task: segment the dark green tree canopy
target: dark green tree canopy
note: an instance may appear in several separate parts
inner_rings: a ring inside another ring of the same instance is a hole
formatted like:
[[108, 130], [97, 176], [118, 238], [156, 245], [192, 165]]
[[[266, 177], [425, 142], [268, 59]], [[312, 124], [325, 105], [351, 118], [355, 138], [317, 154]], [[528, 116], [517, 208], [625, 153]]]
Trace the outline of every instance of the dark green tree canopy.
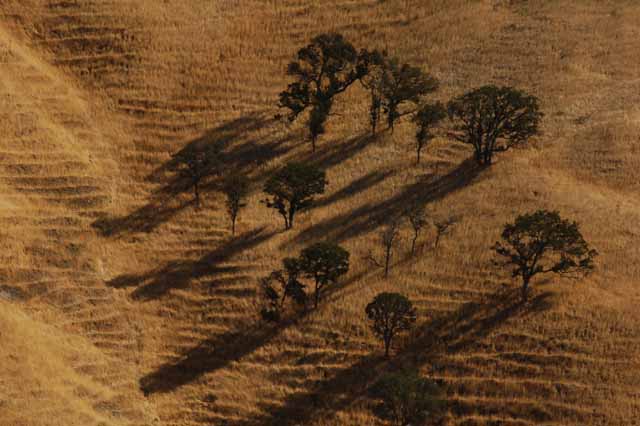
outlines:
[[173, 168], [182, 178], [187, 180], [190, 188], [193, 188], [196, 207], [200, 207], [200, 186], [205, 179], [210, 176], [219, 174], [221, 166], [221, 152], [218, 146], [212, 145], [193, 145], [184, 149], [173, 156]]
[[325, 172], [313, 166], [301, 163], [291, 162], [286, 165], [268, 179], [264, 186], [264, 192], [271, 197], [263, 201], [268, 207], [276, 209], [283, 218], [285, 223], [285, 228], [289, 229], [293, 226], [295, 214], [309, 208], [313, 201], [313, 197], [324, 192], [326, 184]]
[[365, 49], [360, 54], [358, 63], [361, 83], [370, 93], [371, 98], [370, 113], [370, 123], [374, 134], [382, 112], [387, 115], [387, 125], [393, 130], [395, 122], [403, 115], [413, 113], [413, 110], [401, 111], [401, 105], [408, 103], [418, 105], [423, 97], [437, 89], [438, 83], [435, 78], [423, 72], [421, 68], [401, 63], [398, 59], [389, 57], [386, 51], [375, 50], [371, 51]]
[[343, 92], [360, 77], [359, 73], [367, 70], [358, 66], [358, 53], [351, 43], [346, 40], [342, 35], [335, 33], [327, 33], [319, 35], [312, 39], [311, 43], [298, 51], [296, 60], [288, 65], [287, 74], [295, 78], [285, 91], [280, 93], [279, 106], [289, 110], [289, 120], [294, 121], [306, 108], [312, 108], [308, 123], [314, 149], [317, 137], [324, 133], [324, 125], [330, 113], [335, 95]]
[[406, 369], [395, 372], [387, 373], [380, 378], [372, 388], [372, 396], [379, 399], [380, 403], [376, 408], [375, 412], [377, 416], [397, 426], [420, 425], [430, 420], [436, 423], [442, 416], [445, 407], [444, 392], [436, 382], [423, 378], [415, 369]]
[[264, 304], [261, 313], [263, 318], [268, 321], [277, 322], [281, 319], [287, 300], [292, 300], [299, 307], [306, 307], [307, 296], [304, 284], [299, 279], [301, 272], [301, 266], [299, 260], [294, 258], [286, 258], [282, 260], [283, 268], [275, 271], [260, 280], [260, 284], [263, 296]]
[[453, 136], [456, 140], [466, 144], [472, 145], [475, 151], [476, 159], [479, 164], [491, 164], [494, 153], [508, 150], [515, 145], [527, 142], [530, 137], [538, 133], [538, 128], [543, 115], [538, 106], [538, 99], [519, 90], [509, 87], [499, 87], [488, 85], [469, 92], [451, 101], [448, 106], [448, 115], [454, 121]]
[[300, 262], [301, 268], [307, 278], [314, 279], [315, 285], [315, 306], [317, 307], [319, 299], [320, 293], [327, 285], [336, 283], [339, 278], [347, 273], [349, 269], [349, 252], [340, 246], [329, 242], [318, 242], [302, 250], [300, 257]]
[[379, 294], [366, 306], [365, 311], [367, 316], [371, 322], [371, 328], [376, 335], [383, 340], [385, 351], [385, 357], [389, 357], [389, 350], [393, 337], [399, 333], [410, 329], [416, 321], [416, 312], [410, 300], [403, 295], [398, 293], [383, 292]]
[[376, 130], [380, 120], [382, 112], [383, 96], [382, 89], [383, 75], [386, 68], [387, 53], [376, 50], [371, 51], [363, 49], [360, 54], [358, 64], [361, 84], [370, 93], [370, 103], [369, 116], [372, 133], [376, 135]]
[[577, 223], [562, 219], [557, 211], [538, 210], [538, 211], [518, 216], [514, 223], [506, 224], [502, 234], [502, 241], [496, 243], [493, 248], [500, 257], [504, 258], [504, 265], [512, 268], [512, 277], [520, 277], [523, 284], [523, 298], [527, 298], [527, 291], [531, 278], [537, 274], [552, 273], [570, 275], [581, 275], [594, 270], [594, 259], [597, 255], [596, 251], [590, 247], [581, 234]]
[[381, 89], [383, 96], [383, 108], [387, 116], [387, 120], [389, 127], [393, 130], [395, 122], [404, 114], [414, 112], [412, 111], [400, 111], [400, 106], [405, 103], [419, 104], [422, 97], [437, 90], [438, 86], [438, 81], [433, 77], [423, 72], [421, 68], [412, 66], [408, 64], [401, 64], [396, 58], [391, 58], [386, 61], [385, 71], [381, 83]]
[[421, 107], [413, 118], [413, 120], [417, 127], [416, 138], [416, 150], [417, 158], [416, 162], [420, 163], [421, 150], [428, 144], [430, 140], [434, 138], [433, 130], [441, 121], [447, 117], [447, 113], [446, 109], [442, 103], [439, 102], [434, 104], [426, 104]]

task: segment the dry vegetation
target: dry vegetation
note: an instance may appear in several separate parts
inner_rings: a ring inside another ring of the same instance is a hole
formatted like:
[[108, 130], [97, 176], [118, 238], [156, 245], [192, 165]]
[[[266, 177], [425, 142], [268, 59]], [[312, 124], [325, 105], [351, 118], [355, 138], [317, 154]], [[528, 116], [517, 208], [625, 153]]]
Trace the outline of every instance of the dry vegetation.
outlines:
[[[411, 364], [446, 383], [450, 425], [635, 425], [640, 417], [640, 259], [638, 223], [640, 219], [640, 79], [637, 74], [640, 7], [633, 1], [485, 1], [362, 0], [358, 1], [268, 0], [3, 0], [0, 5], [0, 108], [3, 132], [0, 141], [1, 229], [0, 302], [0, 417], [6, 425], [194, 426], [199, 425], [380, 425], [371, 412], [366, 387], [390, 365]], [[367, 97], [357, 88], [340, 98], [316, 153], [311, 155], [302, 127], [275, 120], [277, 95], [286, 85], [285, 67], [297, 49], [321, 31], [339, 30], [358, 47], [387, 48], [404, 60], [425, 67], [442, 81], [436, 97], [443, 101], [484, 83], [519, 86], [540, 98], [544, 112], [543, 135], [525, 149], [501, 155], [495, 165], [481, 172], [469, 166], [470, 151], [442, 138], [429, 148], [420, 166], [414, 166], [413, 125], [405, 119], [394, 133], [368, 138]], [[517, 286], [492, 266], [490, 249], [505, 222], [536, 207], [554, 209], [581, 222], [584, 235], [600, 252], [598, 272], [581, 281], [544, 281], [526, 306], [516, 305]], [[329, 237], [350, 249], [354, 263], [349, 276], [304, 320], [273, 328], [258, 322], [256, 297], [257, 279], [309, 242]], [[251, 172], [254, 190], [232, 238], [221, 196], [205, 192], [203, 210], [195, 211], [189, 194], [174, 195], [177, 184], [168, 170], [172, 155], [192, 143], [225, 143], [234, 167]], [[363, 260], [384, 219], [419, 196], [435, 216], [457, 215], [462, 218], [434, 253], [425, 247], [417, 261], [407, 258], [409, 229], [388, 281]], [[271, 170], [287, 159], [307, 159], [327, 169], [329, 192], [290, 232], [282, 233], [280, 218], [260, 204], [260, 185]], [[399, 291], [409, 296], [419, 309], [418, 327], [390, 362], [382, 359], [380, 343], [368, 331], [363, 307], [380, 291]]]

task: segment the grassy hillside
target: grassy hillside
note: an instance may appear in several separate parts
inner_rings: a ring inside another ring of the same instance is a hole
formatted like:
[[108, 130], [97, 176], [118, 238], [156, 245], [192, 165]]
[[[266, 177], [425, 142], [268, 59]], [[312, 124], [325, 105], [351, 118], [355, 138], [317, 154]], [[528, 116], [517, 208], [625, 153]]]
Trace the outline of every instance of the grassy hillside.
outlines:
[[[2, 240], [0, 309], [0, 416], [20, 425], [381, 425], [373, 415], [366, 390], [381, 373], [401, 365], [417, 365], [425, 375], [446, 383], [450, 425], [635, 425], [640, 414], [640, 314], [638, 308], [640, 189], [638, 40], [640, 9], [633, 1], [388, 1], [8, 0], [0, 4], [0, 110], [4, 126], [0, 162]], [[443, 138], [431, 145], [421, 166], [413, 166], [413, 126], [407, 121], [375, 138], [368, 136], [366, 95], [356, 86], [339, 99], [317, 151], [312, 154], [302, 126], [275, 120], [277, 95], [288, 83], [284, 71], [297, 50], [320, 32], [340, 31], [358, 47], [383, 48], [437, 76], [442, 86], [433, 98], [445, 100], [485, 83], [514, 85], [540, 97], [544, 114], [543, 133], [526, 148], [502, 154], [489, 170], [472, 167], [469, 150]], [[596, 273], [580, 281], [548, 279], [539, 281], [530, 303], [518, 305], [516, 283], [492, 265], [490, 249], [505, 223], [521, 213], [540, 208], [555, 209], [580, 223], [586, 239], [600, 252]], [[309, 316], [274, 329], [259, 322], [257, 314], [257, 279], [309, 243], [327, 238], [339, 242], [352, 252], [352, 272]], [[191, 146], [210, 143], [225, 146], [229, 166], [252, 174], [250, 206], [240, 215], [237, 236], [231, 236], [221, 197], [209, 189], [199, 211], [170, 170], [173, 154]], [[387, 281], [364, 260], [385, 220], [416, 199], [424, 202], [435, 219], [455, 215], [461, 219], [436, 251], [428, 249], [434, 232], [425, 234], [419, 258], [408, 257], [408, 229]], [[259, 203], [264, 178], [286, 159], [307, 160], [328, 170], [329, 190], [290, 232], [283, 232], [280, 218]], [[383, 360], [380, 345], [367, 328], [363, 307], [378, 292], [388, 290], [406, 293], [419, 308], [418, 330], [400, 344], [392, 361]]]

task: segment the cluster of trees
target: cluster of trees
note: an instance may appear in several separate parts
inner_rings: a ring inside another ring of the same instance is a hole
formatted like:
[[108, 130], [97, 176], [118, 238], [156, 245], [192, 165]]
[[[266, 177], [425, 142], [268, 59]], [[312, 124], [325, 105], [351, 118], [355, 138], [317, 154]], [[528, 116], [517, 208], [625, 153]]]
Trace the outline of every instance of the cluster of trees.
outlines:
[[337, 96], [359, 81], [370, 95], [369, 120], [371, 131], [375, 135], [382, 117], [386, 117], [387, 127], [393, 132], [395, 124], [401, 117], [411, 115], [416, 126], [415, 142], [416, 162], [420, 162], [421, 152], [435, 136], [435, 129], [446, 117], [451, 121], [450, 136], [455, 140], [473, 147], [478, 165], [491, 165], [494, 153], [505, 151], [519, 144], [527, 142], [530, 137], [538, 133], [539, 123], [543, 115], [539, 108], [537, 98], [515, 88], [489, 85], [478, 88], [453, 99], [447, 104], [426, 102], [425, 97], [438, 89], [438, 82], [436, 78], [424, 72], [421, 68], [405, 63], [383, 51], [363, 49], [359, 51], [340, 34], [329, 33], [316, 36], [309, 44], [298, 51], [296, 59], [289, 64], [287, 72], [294, 80], [280, 95], [279, 106], [288, 110], [288, 118], [292, 122], [308, 110], [306, 125], [309, 132], [313, 150], [315, 150], [318, 138], [325, 133], [325, 126]]
[[349, 252], [337, 244], [326, 242], [318, 242], [303, 249], [297, 258], [286, 258], [282, 260], [282, 268], [274, 271], [259, 281], [263, 292], [265, 304], [261, 312], [264, 319], [271, 321], [279, 321], [289, 305], [293, 304], [293, 309], [306, 311], [310, 292], [313, 296], [314, 309], [318, 307], [321, 294], [328, 287], [337, 283], [338, 279], [349, 271]]
[[[295, 79], [280, 95], [279, 106], [289, 109], [288, 119], [293, 121], [305, 113], [313, 151], [322, 134], [337, 97], [358, 81], [370, 96], [369, 119], [372, 134], [376, 134], [383, 119], [391, 133], [399, 118], [410, 115], [416, 128], [415, 141], [416, 163], [420, 162], [422, 151], [437, 134], [436, 129], [447, 118], [450, 123], [447, 134], [456, 141], [472, 146], [478, 165], [491, 165], [495, 152], [501, 152], [523, 143], [537, 133], [542, 114], [535, 97], [510, 87], [484, 86], [470, 91], [445, 104], [425, 102], [425, 97], [438, 89], [438, 80], [418, 68], [402, 62], [383, 51], [363, 49], [359, 51], [340, 34], [329, 33], [317, 36], [309, 44], [298, 51], [296, 60], [289, 64], [287, 73]], [[532, 280], [537, 275], [551, 273], [573, 276], [585, 274], [592, 270], [597, 253], [582, 237], [577, 223], [561, 218], [557, 211], [540, 210], [515, 217], [515, 221], [505, 225], [500, 239], [492, 248], [498, 258], [497, 262], [522, 282], [522, 300], [526, 301]], [[265, 320], [277, 322], [290, 313], [305, 314], [311, 306], [318, 308], [322, 295], [350, 271], [350, 253], [339, 245], [331, 242], [318, 242], [301, 250], [298, 256], [283, 259], [281, 267], [260, 280], [263, 299], [261, 314]], [[440, 388], [411, 369], [384, 375], [374, 388], [374, 395], [382, 400], [378, 411], [380, 416], [398, 425], [415, 424], [438, 412], [442, 400]], [[311, 207], [315, 197], [325, 192], [327, 184], [325, 171], [310, 164], [289, 161], [267, 179], [262, 188], [266, 197], [261, 201], [282, 216], [285, 229], [291, 229], [298, 215]], [[187, 179], [193, 191], [196, 207], [201, 206], [200, 186], [209, 176], [220, 176], [220, 190], [224, 196], [233, 234], [240, 211], [245, 207], [250, 188], [250, 179], [241, 173], [220, 173], [222, 161], [220, 151], [196, 149], [177, 155], [180, 174]], [[372, 331], [383, 343], [385, 357], [389, 357], [395, 336], [410, 331], [417, 321], [417, 313], [411, 301], [400, 293], [384, 292], [375, 296], [364, 310]], [[384, 269], [384, 277], [388, 276], [392, 257], [399, 241], [401, 225], [406, 222], [411, 228], [410, 253], [414, 256], [420, 235], [430, 223], [436, 230], [434, 248], [457, 220], [454, 216], [437, 221], [430, 221], [423, 204], [414, 204], [405, 211], [403, 218], [390, 220], [378, 236], [383, 252], [381, 261], [369, 251], [368, 261]]]

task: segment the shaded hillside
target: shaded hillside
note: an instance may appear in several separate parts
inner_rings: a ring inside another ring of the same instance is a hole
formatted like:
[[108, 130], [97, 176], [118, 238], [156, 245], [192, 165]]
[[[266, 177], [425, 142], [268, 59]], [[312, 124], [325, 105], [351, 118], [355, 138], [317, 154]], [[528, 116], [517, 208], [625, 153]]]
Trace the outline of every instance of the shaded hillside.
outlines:
[[[12, 341], [27, 330], [35, 354], [49, 361], [29, 377], [23, 345], [7, 345], [0, 355], [12, 373], [2, 373], [0, 385], [11, 390], [9, 406], [0, 404], [0, 415], [29, 426], [61, 423], [26, 411], [19, 401], [38, 395], [44, 411], [68, 424], [145, 425], [377, 425], [366, 391], [381, 372], [409, 363], [446, 384], [450, 425], [633, 425], [640, 414], [640, 314], [638, 231], [633, 230], [640, 217], [638, 127], [637, 26], [640, 10], [633, 2], [567, 1], [540, 3], [511, 1], [447, 2], [403, 1], [250, 1], [10, 0], [0, 5], [0, 110], [6, 130], [0, 157], [3, 235], [0, 294], [9, 299], [0, 316]], [[490, 169], [473, 168], [468, 150], [441, 137], [430, 147], [421, 166], [413, 166], [413, 125], [405, 119], [394, 132], [368, 136], [367, 97], [358, 86], [341, 96], [316, 153], [311, 153], [304, 128], [275, 119], [277, 94], [287, 86], [286, 63], [314, 36], [326, 30], [340, 31], [358, 47], [380, 47], [433, 73], [442, 83], [434, 98], [445, 100], [485, 83], [514, 85], [539, 96], [544, 113], [543, 134], [528, 147], [501, 155]], [[529, 304], [519, 305], [511, 278], [493, 266], [490, 249], [504, 224], [517, 214], [539, 208], [555, 209], [580, 222], [586, 238], [601, 252], [596, 273], [581, 281], [542, 280]], [[341, 242], [352, 254], [352, 272], [309, 316], [274, 329], [257, 320], [256, 280], [307, 244], [327, 238]], [[232, 237], [220, 195], [205, 187], [203, 210], [196, 210], [184, 183], [171, 172], [174, 154], [201, 143], [223, 146], [229, 167], [249, 173], [254, 189]], [[436, 251], [430, 249], [433, 231], [426, 233], [419, 258], [409, 259], [405, 239], [387, 281], [363, 259], [376, 243], [381, 224], [404, 209], [410, 200], [425, 203], [435, 219], [453, 215], [461, 218]], [[260, 204], [262, 181], [286, 159], [306, 160], [326, 169], [330, 189], [290, 232], [282, 232], [280, 218]], [[405, 292], [419, 308], [419, 326], [392, 361], [384, 361], [364, 319], [364, 306], [378, 291]]]

